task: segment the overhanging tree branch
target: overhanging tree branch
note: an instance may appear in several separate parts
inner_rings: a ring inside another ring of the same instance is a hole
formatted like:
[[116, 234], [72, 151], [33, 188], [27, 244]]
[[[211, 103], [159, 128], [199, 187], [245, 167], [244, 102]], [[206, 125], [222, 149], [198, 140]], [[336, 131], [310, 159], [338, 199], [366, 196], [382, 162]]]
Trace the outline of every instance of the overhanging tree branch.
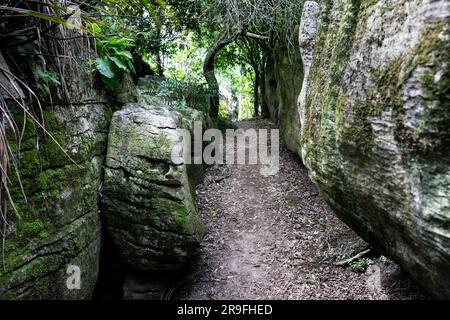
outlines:
[[256, 34], [250, 32], [246, 32], [245, 34], [248, 38], [249, 37], [262, 40], [269, 40], [269, 37], [268, 36], [264, 36]]

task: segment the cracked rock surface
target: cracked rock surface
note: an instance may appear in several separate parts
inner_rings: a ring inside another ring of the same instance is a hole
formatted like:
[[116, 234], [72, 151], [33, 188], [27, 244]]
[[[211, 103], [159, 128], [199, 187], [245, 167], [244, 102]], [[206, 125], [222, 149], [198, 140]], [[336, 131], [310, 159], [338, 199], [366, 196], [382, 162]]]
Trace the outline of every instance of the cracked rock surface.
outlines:
[[201, 120], [202, 115], [193, 109], [182, 115], [166, 106], [155, 103], [127, 103], [122, 110], [115, 113], [112, 119], [109, 137], [104, 186], [104, 197], [103, 201], [108, 229], [123, 259], [135, 268], [146, 271], [171, 270], [179, 268], [189, 257], [198, 245], [205, 234], [205, 228], [198, 218], [194, 197], [194, 186], [202, 166], [189, 165], [184, 163], [176, 164], [171, 159], [172, 148], [179, 142], [182, 134], [178, 129], [195, 120]]

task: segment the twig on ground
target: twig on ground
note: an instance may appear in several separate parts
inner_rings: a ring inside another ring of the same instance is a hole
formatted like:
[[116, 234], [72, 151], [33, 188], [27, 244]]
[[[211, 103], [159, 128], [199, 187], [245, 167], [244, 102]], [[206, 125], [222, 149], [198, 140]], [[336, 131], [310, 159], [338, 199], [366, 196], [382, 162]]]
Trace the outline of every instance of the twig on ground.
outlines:
[[355, 260], [364, 256], [370, 252], [371, 250], [372, 249], [367, 249], [363, 251], [362, 251], [354, 256], [344, 260], [334, 263], [335, 266], [342, 266], [347, 264]]

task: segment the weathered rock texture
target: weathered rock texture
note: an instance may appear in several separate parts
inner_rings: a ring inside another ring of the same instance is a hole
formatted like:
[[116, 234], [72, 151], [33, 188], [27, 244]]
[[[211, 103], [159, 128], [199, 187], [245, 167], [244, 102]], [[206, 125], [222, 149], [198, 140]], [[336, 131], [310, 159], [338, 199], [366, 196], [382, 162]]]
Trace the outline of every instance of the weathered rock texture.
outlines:
[[[123, 258], [134, 266], [144, 270], [174, 269], [182, 265], [202, 239], [205, 229], [196, 215], [194, 186], [202, 180], [202, 165], [176, 165], [171, 162], [172, 145], [181, 141], [181, 134], [176, 128], [186, 128], [192, 131], [194, 120], [203, 121], [203, 115], [198, 111], [187, 109], [172, 111], [157, 100], [136, 89], [131, 79], [126, 76], [115, 99], [118, 104], [138, 100], [140, 104], [127, 104], [123, 110], [116, 112], [111, 126], [112, 111], [106, 96], [99, 87], [94, 75], [87, 70], [86, 47], [85, 40], [78, 40], [61, 47], [54, 43], [47, 44], [60, 58], [46, 64], [59, 66], [57, 70], [51, 69], [46, 71], [62, 74], [61, 85], [38, 86], [44, 83], [35, 75], [41, 61], [28, 57], [9, 65], [20, 66], [14, 73], [33, 75], [23, 80], [39, 94], [43, 112], [35, 105], [35, 116], [45, 125], [45, 130], [29, 117], [25, 117], [15, 100], [25, 99], [28, 93], [14, 90], [19, 85], [10, 81], [5, 73], [0, 73], [1, 95], [12, 110], [19, 129], [25, 124], [20, 147], [12, 131], [8, 132], [8, 139], [13, 150], [18, 146], [20, 176], [27, 200], [23, 198], [19, 182], [13, 169], [9, 175], [11, 180], [10, 191], [21, 219], [15, 217], [13, 208], [9, 204], [7, 224], [0, 220], [1, 233], [6, 230], [5, 242], [1, 241], [0, 299], [91, 299], [97, 280], [101, 242], [101, 228], [98, 202], [103, 192], [108, 226]], [[67, 288], [68, 268], [72, 265], [79, 266], [81, 273], [81, 288], [72, 290]], [[127, 281], [125, 297], [134, 297], [133, 282]], [[7, 70], [9, 66], [0, 54], [0, 68]], [[127, 273], [127, 279], [138, 279], [138, 273]], [[107, 143], [108, 147], [108, 159], [105, 172]], [[147, 281], [141, 285], [152, 285], [153, 281]]]
[[297, 113], [297, 105], [298, 95], [302, 87], [303, 73], [303, 67], [301, 57], [297, 54], [292, 54], [292, 52], [298, 52], [299, 49], [298, 42], [295, 42], [294, 48], [290, 48], [291, 54], [289, 54], [288, 45], [280, 42], [275, 45], [267, 66], [265, 97], [271, 116], [272, 120], [279, 123], [281, 134], [288, 148], [294, 152], [299, 152], [299, 121]]
[[[1, 243], [2, 265], [0, 269], [0, 299], [86, 299], [91, 298], [97, 277], [100, 246], [100, 224], [97, 203], [97, 196], [102, 174], [102, 165], [106, 148], [106, 137], [111, 111], [102, 95], [96, 91], [93, 78], [84, 72], [85, 60], [72, 59], [69, 61], [62, 58], [60, 65], [70, 77], [71, 83], [66, 85], [65, 90], [53, 90], [52, 95], [53, 106], [49, 104], [49, 95], [41, 95], [43, 122], [48, 135], [36, 123], [25, 117], [8, 93], [2, 92], [8, 106], [16, 115], [15, 119], [20, 129], [25, 124], [20, 149], [18, 163], [26, 201], [24, 199], [15, 173], [12, 169], [9, 176], [12, 180], [10, 191], [21, 219], [15, 217], [14, 211], [9, 204], [4, 247]], [[66, 281], [69, 276], [66, 272], [69, 265], [77, 265], [81, 271], [81, 286], [79, 290], [69, 290], [66, 285]], [[66, 46], [67, 55], [79, 57], [78, 46]], [[35, 69], [35, 62], [29, 58], [20, 64], [24, 68]], [[13, 150], [19, 145], [9, 129], [8, 137]], [[40, 112], [36, 110], [36, 115], [40, 120]], [[64, 152], [54, 141], [58, 141]], [[3, 78], [2, 83], [9, 81]], [[28, 85], [34, 86], [31, 80]], [[2, 218], [2, 232], [4, 223]]]
[[173, 146], [180, 142], [182, 135], [177, 129], [182, 128], [192, 128], [194, 120], [202, 120], [202, 114], [194, 110], [186, 110], [183, 115], [155, 101], [126, 104], [122, 110], [115, 113], [111, 121], [105, 177], [104, 204], [108, 228], [116, 244], [123, 259], [138, 269], [148, 271], [177, 269], [185, 262], [204, 236], [205, 230], [197, 215], [194, 188], [199, 176], [195, 172], [198, 167], [193, 165], [173, 164], [171, 156]]
[[[449, 28], [450, 2], [445, 0], [418, 0], [414, 1], [394, 0], [366, 1], [340, 0], [336, 1], [324, 1], [317, 33], [304, 103], [300, 103], [301, 127], [301, 154], [313, 180], [339, 216], [375, 246], [386, 252], [436, 297], [450, 298], [450, 82], [449, 75], [450, 33]], [[303, 52], [304, 59], [308, 60], [309, 52]]]
[[310, 67], [312, 59], [312, 55], [315, 42], [320, 10], [319, 3], [314, 1], [306, 1], [304, 4], [299, 31], [299, 41], [301, 56], [303, 64], [303, 70], [304, 78], [303, 78], [301, 91], [298, 100], [299, 122], [301, 122], [304, 117], [304, 106], [306, 94], [308, 87], [308, 80]]

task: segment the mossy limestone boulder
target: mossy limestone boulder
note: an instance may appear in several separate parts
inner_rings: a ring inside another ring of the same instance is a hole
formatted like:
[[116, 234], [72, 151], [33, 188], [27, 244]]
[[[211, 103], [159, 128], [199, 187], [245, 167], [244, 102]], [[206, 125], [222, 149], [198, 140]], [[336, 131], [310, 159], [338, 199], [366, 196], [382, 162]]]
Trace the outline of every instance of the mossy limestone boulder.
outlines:
[[[0, 228], [3, 234], [0, 243], [0, 299], [91, 299], [97, 280], [101, 242], [101, 231], [98, 198], [103, 172], [109, 123], [112, 112], [108, 105], [108, 99], [98, 87], [96, 77], [86, 69], [88, 58], [92, 56], [83, 39], [71, 36], [78, 32], [56, 28], [52, 34], [58, 38], [67, 37], [63, 50], [50, 38], [42, 39], [49, 51], [43, 64], [43, 57], [33, 56], [9, 55], [6, 62], [0, 52], [0, 67], [8, 71], [0, 76], [0, 93], [17, 124], [17, 128], [7, 128], [7, 138], [16, 159], [20, 175], [19, 181], [11, 161], [8, 174], [10, 181], [8, 185], [17, 213], [11, 204], [7, 204], [0, 220]], [[61, 81], [64, 85], [49, 84], [48, 92], [35, 74], [43, 65], [47, 66], [46, 72], [62, 72], [66, 81]], [[20, 84], [14, 81], [12, 76], [7, 76], [9, 72], [17, 75], [38, 94], [42, 113], [35, 100], [33, 107], [25, 97], [29, 95], [26, 89], [16, 91]], [[35, 118], [40, 120], [41, 126], [24, 113], [17, 102], [22, 100], [33, 110]], [[76, 280], [79, 269], [79, 288]], [[75, 286], [67, 285], [67, 280]], [[8, 119], [7, 126], [11, 123]]]
[[[102, 105], [89, 104], [74, 107], [62, 106], [54, 106], [43, 111], [46, 129], [61, 146], [65, 152], [46, 134], [28, 118], [17, 114], [16, 119], [19, 126], [26, 124], [20, 149], [19, 158], [20, 173], [26, 201], [24, 198], [17, 178], [12, 171], [10, 191], [20, 218], [15, 216], [12, 206], [8, 204], [8, 216], [5, 241], [0, 244], [2, 266], [0, 270], [0, 299], [91, 299], [97, 279], [100, 247], [100, 218], [97, 203], [97, 193], [101, 184], [103, 157], [106, 145], [106, 134], [102, 133], [108, 126], [108, 118], [109, 108]], [[80, 272], [80, 288], [68, 287], [67, 282], [72, 271], [67, 273], [69, 266], [77, 266]], [[10, 133], [10, 145], [15, 148], [15, 140]]]
[[197, 214], [194, 189], [200, 167], [186, 164], [175, 164], [172, 160], [172, 148], [181, 141], [182, 133], [177, 129], [193, 127], [193, 121], [202, 119], [201, 112], [187, 109], [181, 113], [170, 109], [154, 100], [152, 104], [143, 102], [126, 104], [123, 109], [113, 115], [110, 129], [104, 187], [104, 197], [103, 201], [108, 229], [123, 259], [140, 270], [168, 270], [177, 269], [185, 263], [205, 235], [205, 229]]
[[370, 243], [396, 260], [403, 268], [436, 297], [450, 298], [450, 103], [449, 88], [450, 2], [446, 0], [415, 0], [411, 1], [389, 0], [338, 0], [322, 2], [323, 8], [319, 22], [307, 82], [306, 93], [300, 105], [302, 158], [309, 171], [311, 177], [338, 215]]

